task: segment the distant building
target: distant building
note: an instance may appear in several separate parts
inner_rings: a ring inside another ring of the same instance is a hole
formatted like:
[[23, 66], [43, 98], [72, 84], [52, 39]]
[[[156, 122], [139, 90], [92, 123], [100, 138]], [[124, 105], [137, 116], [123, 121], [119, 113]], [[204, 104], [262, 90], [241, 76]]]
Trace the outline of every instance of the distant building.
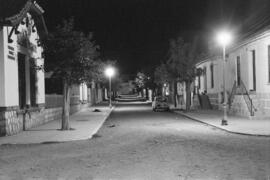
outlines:
[[123, 82], [119, 85], [118, 92], [118, 93], [123, 95], [128, 94], [133, 94], [134, 88], [135, 90], [135, 84], [134, 86], [133, 81], [125, 81], [127, 82]]

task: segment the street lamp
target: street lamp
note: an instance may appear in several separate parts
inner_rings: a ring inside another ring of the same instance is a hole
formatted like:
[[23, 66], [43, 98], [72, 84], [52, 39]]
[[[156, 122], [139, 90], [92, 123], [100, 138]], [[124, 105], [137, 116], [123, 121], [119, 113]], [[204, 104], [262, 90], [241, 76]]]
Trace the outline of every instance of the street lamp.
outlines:
[[223, 50], [223, 99], [224, 97], [223, 104], [223, 109], [224, 113], [223, 118], [221, 124], [222, 125], [228, 125], [227, 116], [227, 96], [225, 82], [226, 84], [226, 69], [225, 71], [226, 63], [226, 46], [230, 44], [232, 40], [232, 37], [230, 33], [226, 31], [221, 31], [223, 32], [218, 33], [217, 38], [218, 43], [222, 46]]
[[111, 92], [111, 78], [115, 73], [115, 71], [113, 67], [107, 67], [105, 71], [105, 75], [109, 78], [109, 95], [110, 93], [109, 98], [109, 107], [112, 108], [111, 97], [112, 93]]

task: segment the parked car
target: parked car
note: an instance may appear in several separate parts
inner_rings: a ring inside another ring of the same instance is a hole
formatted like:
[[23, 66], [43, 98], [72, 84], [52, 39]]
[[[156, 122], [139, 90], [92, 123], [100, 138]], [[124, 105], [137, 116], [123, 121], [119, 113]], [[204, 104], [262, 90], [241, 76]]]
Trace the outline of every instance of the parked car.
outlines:
[[167, 97], [161, 96], [157, 96], [155, 97], [154, 98], [154, 99], [152, 103], [152, 107], [153, 111], [163, 110], [168, 111], [170, 110]]

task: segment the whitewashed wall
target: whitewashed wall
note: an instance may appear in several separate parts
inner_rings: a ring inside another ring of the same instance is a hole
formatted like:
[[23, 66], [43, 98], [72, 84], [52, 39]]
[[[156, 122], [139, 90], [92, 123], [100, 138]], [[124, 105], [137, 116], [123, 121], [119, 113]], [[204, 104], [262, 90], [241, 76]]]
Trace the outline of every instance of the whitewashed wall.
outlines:
[[[257, 38], [246, 43], [236, 48], [228, 50], [228, 56], [226, 64], [226, 87], [227, 91], [231, 90], [233, 85], [237, 78], [237, 74], [236, 63], [237, 56], [240, 56], [240, 65], [241, 79], [245, 85], [248, 90], [253, 90], [253, 82], [252, 55], [251, 51], [255, 49], [256, 69], [256, 92], [261, 93], [270, 93], [270, 84], [268, 78], [268, 47], [270, 44], [270, 33], [259, 38]], [[202, 70], [205, 66], [207, 70], [206, 74], [207, 80], [207, 89], [205, 86], [205, 80], [203, 74], [201, 77], [201, 86], [200, 91], [207, 90], [208, 93], [216, 93], [222, 91], [223, 78], [222, 61], [221, 57], [211, 57], [198, 64], [196, 68], [202, 68]], [[212, 62], [214, 65], [214, 88], [211, 88], [211, 81], [210, 66]], [[198, 78], [195, 79], [198, 81]], [[198, 84], [198, 82], [195, 83]]]
[[[197, 68], [201, 68], [202, 69], [206, 68], [206, 76], [203, 74], [201, 75], [200, 80], [200, 85], [199, 92], [201, 93], [205, 91], [206, 89], [207, 93], [220, 93], [222, 90], [223, 70], [222, 72], [223, 66], [221, 57], [216, 56], [204, 60], [204, 61], [196, 66]], [[210, 68], [212, 63], [213, 65], [213, 75], [214, 85], [212, 88], [211, 83], [211, 72]], [[197, 87], [199, 84], [199, 79], [197, 76], [195, 84]], [[205, 79], [206, 78], [208, 79]]]
[[80, 101], [87, 101], [88, 96], [87, 98], [88, 95], [87, 92], [88, 92], [86, 83], [81, 83], [79, 87], [80, 89]]
[[[227, 50], [227, 59], [225, 68], [226, 76], [226, 89], [227, 93], [231, 93], [234, 83], [237, 79], [237, 56], [241, 57], [240, 58], [240, 73], [241, 79], [246, 87], [253, 101], [255, 107], [258, 111], [254, 114], [258, 116], [260, 115], [265, 117], [270, 116], [270, 95], [269, 70], [269, 57], [268, 46], [270, 46], [270, 31], [265, 31], [265, 32], [252, 37], [235, 45]], [[221, 56], [214, 56], [202, 60], [202, 61], [195, 66], [198, 68], [202, 68], [206, 67], [207, 88], [205, 85], [205, 76], [203, 75], [201, 76], [200, 81], [201, 86], [199, 90], [200, 93], [206, 90], [210, 98], [211, 102], [221, 102], [221, 92], [223, 92], [223, 61]], [[253, 64], [252, 51], [255, 50], [255, 60], [256, 82], [256, 91], [253, 90]], [[211, 81], [210, 66], [213, 62], [214, 66], [214, 86], [215, 87], [211, 88]], [[198, 76], [196, 79], [196, 87], [199, 83], [198, 80]], [[215, 100], [218, 93], [218, 101]], [[242, 103], [243, 106], [246, 106], [245, 103]], [[243, 110], [240, 109], [239, 112]]]
[[252, 66], [252, 50], [255, 50], [256, 68], [256, 92], [259, 93], [270, 93], [270, 84], [268, 78], [269, 65], [268, 64], [268, 47], [270, 44], [270, 33], [263, 33], [261, 35], [248, 40], [240, 46], [236, 48], [230, 50], [228, 61], [229, 70], [230, 72], [229, 84], [230, 86], [235, 79], [236, 81], [236, 57], [240, 55], [241, 69], [241, 78], [245, 85], [248, 90], [252, 90], [253, 88], [253, 80], [252, 76], [253, 71]]
[[[1, 32], [1, 42], [0, 40], [1, 46], [1, 60], [0, 58], [2, 71], [1, 72], [1, 95], [0, 102], [1, 106], [5, 107], [12, 106], [18, 106], [18, 69], [17, 56], [16, 37], [14, 37], [14, 39], [13, 43], [8, 43], [8, 34], [12, 28], [8, 27], [3, 27], [2, 31]], [[9, 51], [8, 46], [14, 48], [14, 59], [9, 59], [8, 56]]]
[[[17, 44], [17, 36], [14, 32], [11, 37], [13, 41], [12, 43], [8, 43], [8, 37], [10, 30], [11, 32], [12, 27], [3, 27], [0, 33], [0, 107], [19, 106], [19, 102], [18, 71], [18, 52], [22, 53], [22, 54], [26, 55], [26, 104], [30, 104], [30, 88], [29, 65], [29, 58], [36, 58], [36, 65], [43, 65], [44, 61], [42, 55], [43, 50], [41, 46], [37, 46], [37, 42], [36, 39], [39, 39], [37, 31], [36, 32], [28, 31], [29, 41], [35, 46], [35, 50], [31, 51]], [[36, 103], [41, 104], [45, 103], [45, 94], [44, 71], [37, 71], [36, 92]], [[18, 28], [19, 32], [27, 31], [26, 26], [20, 24]], [[9, 46], [15, 49], [11, 51], [14, 53], [11, 54]], [[13, 59], [7, 58], [9, 56], [15, 57]], [[27, 15], [30, 16], [30, 14]]]

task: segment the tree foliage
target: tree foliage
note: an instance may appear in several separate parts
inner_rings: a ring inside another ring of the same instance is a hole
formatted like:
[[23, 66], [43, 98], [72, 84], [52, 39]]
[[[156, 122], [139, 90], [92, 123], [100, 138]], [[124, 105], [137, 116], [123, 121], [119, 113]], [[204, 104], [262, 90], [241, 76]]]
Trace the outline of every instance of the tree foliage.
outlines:
[[195, 42], [191, 43], [187, 42], [184, 42], [183, 38], [179, 37], [175, 39], [172, 39], [170, 42], [169, 54], [169, 58], [167, 62], [169, 70], [169, 72], [171, 72], [173, 77], [178, 78], [179, 81], [192, 81], [195, 76], [195, 71], [196, 55], [195, 48], [196, 44]]
[[87, 35], [79, 31], [74, 31], [74, 22], [73, 18], [68, 20], [64, 20], [62, 24], [57, 26], [54, 32], [49, 34], [49, 35], [45, 42], [45, 55], [46, 59], [45, 64], [45, 72], [52, 72], [52, 77], [60, 78], [66, 81], [69, 85], [87, 81], [92, 77], [94, 77], [96, 72], [96, 67], [99, 66], [99, 62], [95, 61], [99, 55], [98, 51], [99, 47], [93, 39], [92, 32]]
[[73, 84], [78, 84], [84, 82], [91, 82], [95, 79], [97, 79], [100, 74], [100, 70], [101, 64], [97, 59], [99, 55], [98, 51], [99, 47], [93, 39], [93, 35], [91, 32], [87, 35], [82, 32], [74, 30], [74, 21], [71, 17], [71, 19], [62, 21], [63, 23], [57, 26], [54, 32], [50, 33], [47, 39], [45, 39], [45, 71], [52, 74], [51, 78], [61, 79], [63, 83], [63, 101], [62, 126], [61, 130], [69, 130], [70, 128], [69, 124], [70, 98], [70, 89]]
[[134, 80], [134, 84], [136, 88], [136, 89], [138, 92], [146, 88], [150, 88], [151, 90], [152, 86], [152, 78], [146, 74], [142, 72], [138, 72], [136, 75], [135, 79]]
[[163, 85], [165, 83], [171, 82], [172, 78], [173, 79], [172, 75], [169, 71], [168, 65], [166, 63], [162, 63], [157, 67], [156, 68], [154, 74], [155, 79], [155, 83], [159, 85]]
[[[197, 48], [197, 41], [196, 37], [192, 43], [187, 42], [186, 43], [182, 37], [178, 37], [175, 39], [171, 39], [169, 42], [168, 59], [164, 62], [159, 65], [155, 70], [155, 82], [160, 85], [162, 85], [165, 83], [169, 83], [173, 85], [173, 98], [175, 102], [174, 103], [176, 106], [176, 99], [175, 101], [176, 91], [176, 83], [179, 82], [184, 82], [186, 83], [187, 91], [187, 96], [191, 96], [190, 95], [190, 90], [189, 90], [191, 82], [193, 81], [196, 75], [195, 64], [196, 64]], [[186, 99], [190, 99], [191, 98], [187, 97]]]
[[142, 72], [138, 72], [135, 78], [134, 82], [138, 92], [139, 91], [141, 91], [144, 87], [145, 89], [145, 84], [147, 80], [147, 76], [143, 73]]
[[181, 81], [192, 81], [196, 74], [195, 68], [196, 60], [196, 40], [193, 41], [195, 42], [189, 43], [184, 41], [182, 37], [179, 37], [175, 39], [171, 39], [169, 43], [168, 58], [165, 62], [161, 63], [155, 70], [155, 82], [159, 84], [165, 83], [166, 82], [170, 82], [174, 80]]

